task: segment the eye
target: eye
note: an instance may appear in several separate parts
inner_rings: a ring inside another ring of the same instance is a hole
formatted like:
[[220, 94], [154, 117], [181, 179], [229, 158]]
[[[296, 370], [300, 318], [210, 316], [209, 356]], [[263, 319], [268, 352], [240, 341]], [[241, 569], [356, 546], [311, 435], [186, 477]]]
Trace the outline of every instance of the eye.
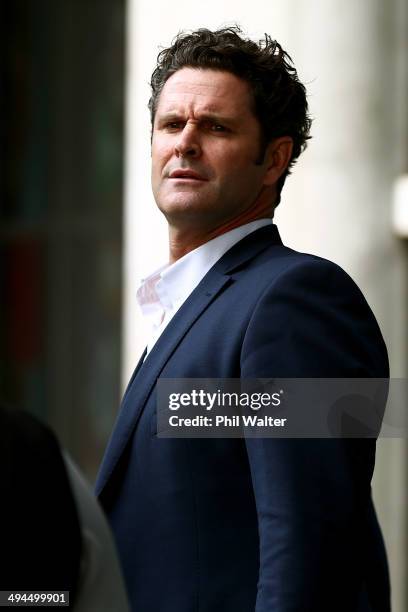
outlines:
[[228, 130], [223, 125], [219, 124], [212, 124], [210, 129], [214, 132], [218, 132], [220, 133], [225, 132]]
[[167, 131], [176, 131], [183, 128], [183, 123], [179, 121], [172, 121], [167, 123], [166, 123], [164, 127]]

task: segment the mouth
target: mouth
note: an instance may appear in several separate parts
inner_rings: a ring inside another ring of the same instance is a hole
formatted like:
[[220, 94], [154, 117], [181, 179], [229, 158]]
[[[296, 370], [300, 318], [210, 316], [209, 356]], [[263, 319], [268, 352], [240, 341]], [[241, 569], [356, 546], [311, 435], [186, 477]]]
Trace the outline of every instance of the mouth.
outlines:
[[205, 177], [194, 171], [189, 169], [184, 169], [178, 168], [180, 169], [173, 170], [169, 175], [169, 179], [174, 179], [188, 181], [208, 181]]

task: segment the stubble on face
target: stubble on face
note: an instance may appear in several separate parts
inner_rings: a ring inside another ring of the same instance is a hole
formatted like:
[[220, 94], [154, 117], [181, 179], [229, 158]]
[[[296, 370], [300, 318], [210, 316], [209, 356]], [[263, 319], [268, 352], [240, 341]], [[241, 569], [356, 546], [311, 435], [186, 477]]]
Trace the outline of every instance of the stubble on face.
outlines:
[[152, 186], [157, 205], [166, 217], [171, 232], [197, 234], [206, 237], [219, 234], [253, 219], [272, 215], [272, 195], [264, 184], [267, 167], [266, 162], [259, 164], [260, 144], [260, 126], [252, 111], [251, 96], [248, 84], [231, 73], [204, 69], [183, 68], [169, 78], [161, 93], [154, 121], [152, 143]]

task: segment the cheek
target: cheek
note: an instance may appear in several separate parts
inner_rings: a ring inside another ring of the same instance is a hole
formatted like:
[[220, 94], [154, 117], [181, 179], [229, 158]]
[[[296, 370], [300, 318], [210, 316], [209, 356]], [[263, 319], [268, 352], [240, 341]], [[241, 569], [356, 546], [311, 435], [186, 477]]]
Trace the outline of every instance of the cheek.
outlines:
[[163, 171], [163, 167], [162, 156], [158, 154], [158, 152], [152, 149], [151, 170], [151, 176], [152, 186], [157, 188], [161, 182], [161, 178]]
[[152, 165], [153, 169], [162, 167], [168, 160], [171, 155], [171, 148], [168, 144], [164, 143], [156, 142], [153, 140], [151, 151]]
[[161, 160], [163, 156], [161, 151], [157, 146], [153, 146], [151, 151], [152, 165], [155, 168], [159, 166], [161, 162]]
[[254, 163], [248, 156], [244, 156], [242, 154], [223, 156], [219, 158], [217, 166], [219, 174], [227, 180], [232, 180], [238, 183], [241, 183], [246, 180], [253, 170]]
[[228, 170], [228, 169], [232, 171], [236, 168], [241, 168], [249, 167], [250, 163], [253, 162], [253, 156], [251, 156], [252, 151], [248, 147], [248, 143], [237, 142], [239, 143], [228, 143], [229, 147], [221, 146], [213, 151], [214, 158], [216, 158], [218, 164]]

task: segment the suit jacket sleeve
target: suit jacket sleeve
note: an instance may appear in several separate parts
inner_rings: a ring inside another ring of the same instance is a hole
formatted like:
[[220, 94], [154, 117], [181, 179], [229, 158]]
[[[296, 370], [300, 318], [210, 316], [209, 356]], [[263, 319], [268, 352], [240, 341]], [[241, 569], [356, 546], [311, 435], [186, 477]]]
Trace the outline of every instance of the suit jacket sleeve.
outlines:
[[[260, 568], [256, 612], [297, 612], [342, 611], [355, 609], [358, 600], [364, 551], [362, 544], [366, 517], [371, 506], [370, 487], [375, 455], [375, 439], [247, 439], [246, 443], [257, 509], [260, 541]], [[317, 259], [296, 265], [276, 279], [259, 299], [247, 329], [241, 355], [241, 378], [270, 377], [388, 377], [388, 364], [386, 350], [376, 321], [359, 289], [343, 271], [332, 263]]]

